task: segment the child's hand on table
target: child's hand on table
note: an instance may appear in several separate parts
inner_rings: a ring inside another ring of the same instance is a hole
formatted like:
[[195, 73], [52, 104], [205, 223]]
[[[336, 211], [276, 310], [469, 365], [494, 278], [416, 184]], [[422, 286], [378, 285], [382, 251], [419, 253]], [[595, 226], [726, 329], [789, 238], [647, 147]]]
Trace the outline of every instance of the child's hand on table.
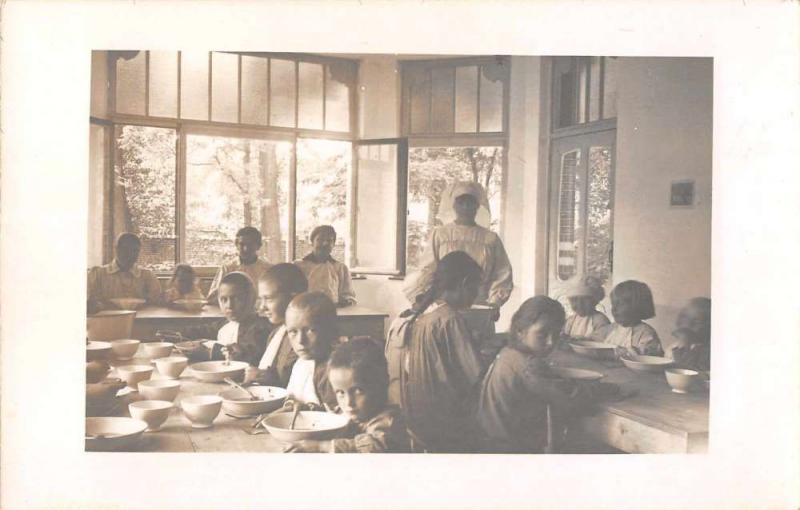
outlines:
[[100, 361], [92, 361], [86, 363], [86, 383], [92, 384], [101, 382], [106, 376], [110, 370], [110, 366], [106, 362]]
[[266, 372], [266, 370], [262, 370], [254, 366], [248, 366], [245, 371], [244, 379], [242, 384], [245, 385], [251, 384], [255, 381], [261, 379]]
[[286, 453], [325, 453], [330, 452], [332, 444], [331, 441], [302, 440], [297, 442], [291, 443], [285, 446], [283, 451]]

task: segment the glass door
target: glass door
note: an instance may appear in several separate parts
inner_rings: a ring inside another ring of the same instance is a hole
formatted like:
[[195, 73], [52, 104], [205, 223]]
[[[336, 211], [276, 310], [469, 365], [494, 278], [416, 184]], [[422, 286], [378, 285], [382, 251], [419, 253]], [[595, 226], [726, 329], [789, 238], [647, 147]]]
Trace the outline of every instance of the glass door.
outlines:
[[584, 275], [592, 275], [600, 279], [607, 291], [612, 282], [613, 260], [613, 203], [614, 161], [616, 130], [609, 130], [553, 140], [551, 158], [549, 244], [548, 283], [548, 293], [567, 307], [566, 290]]

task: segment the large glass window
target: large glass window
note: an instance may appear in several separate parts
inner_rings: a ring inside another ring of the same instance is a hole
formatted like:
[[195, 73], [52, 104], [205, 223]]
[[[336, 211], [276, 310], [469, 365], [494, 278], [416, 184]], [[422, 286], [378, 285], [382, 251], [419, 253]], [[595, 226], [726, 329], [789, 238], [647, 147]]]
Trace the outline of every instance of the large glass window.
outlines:
[[553, 129], [559, 129], [616, 117], [617, 73], [617, 60], [612, 57], [554, 57], [553, 62]]

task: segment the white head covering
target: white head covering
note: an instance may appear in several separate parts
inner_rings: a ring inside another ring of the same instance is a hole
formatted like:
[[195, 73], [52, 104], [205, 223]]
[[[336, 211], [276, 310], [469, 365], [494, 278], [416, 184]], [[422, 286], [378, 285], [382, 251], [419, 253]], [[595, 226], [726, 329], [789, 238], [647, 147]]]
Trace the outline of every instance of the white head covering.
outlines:
[[477, 224], [485, 228], [489, 228], [491, 223], [491, 216], [488, 199], [486, 192], [482, 185], [476, 182], [470, 181], [457, 181], [448, 184], [442, 193], [441, 198], [439, 212], [439, 217], [444, 225], [448, 224], [454, 221], [456, 216], [453, 207], [455, 199], [459, 196], [467, 194], [474, 196], [478, 202], [479, 206], [475, 220]]

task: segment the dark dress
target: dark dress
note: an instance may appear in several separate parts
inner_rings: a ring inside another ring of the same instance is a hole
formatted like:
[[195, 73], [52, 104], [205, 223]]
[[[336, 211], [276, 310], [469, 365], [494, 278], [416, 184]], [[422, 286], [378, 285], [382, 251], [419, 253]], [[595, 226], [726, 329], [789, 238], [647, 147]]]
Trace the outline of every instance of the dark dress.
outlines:
[[[240, 323], [237, 338], [238, 349], [232, 359], [245, 362], [257, 367], [265, 351], [268, 337], [272, 331], [273, 327], [267, 319], [259, 316], [254, 315]], [[187, 328], [181, 333], [189, 339], [216, 339], [220, 329], [228, 323], [226, 318], [211, 324]], [[211, 353], [211, 360], [220, 360], [224, 359], [220, 345], [215, 344]]]

